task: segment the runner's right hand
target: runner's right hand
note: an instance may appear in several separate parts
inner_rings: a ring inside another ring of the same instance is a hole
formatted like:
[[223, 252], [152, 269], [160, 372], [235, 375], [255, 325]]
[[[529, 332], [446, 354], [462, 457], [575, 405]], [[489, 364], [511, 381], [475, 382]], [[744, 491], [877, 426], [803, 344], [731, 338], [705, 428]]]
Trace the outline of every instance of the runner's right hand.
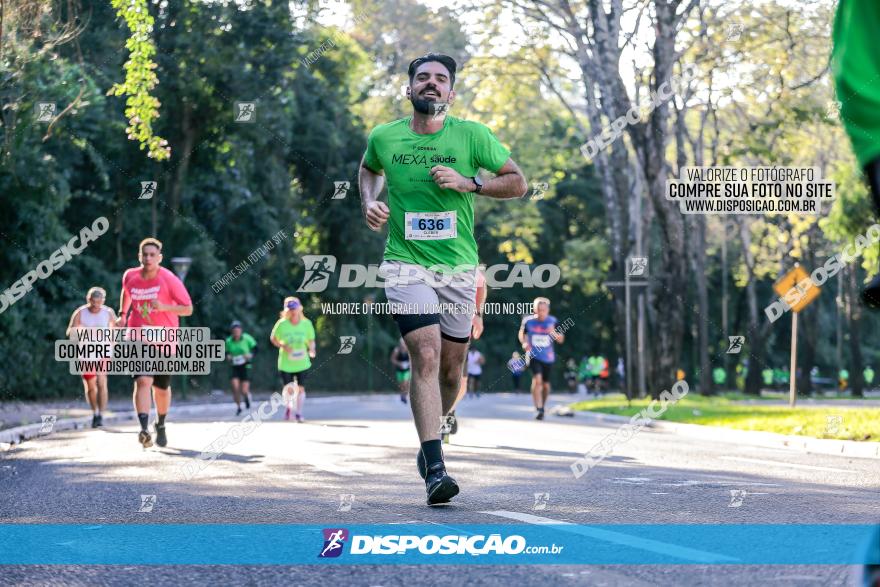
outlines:
[[116, 319], [115, 324], [116, 326], [121, 328], [126, 326], [126, 321], [125, 316], [120, 316]]
[[368, 203], [365, 209], [365, 214], [366, 222], [369, 228], [374, 231], [379, 231], [387, 221], [390, 213], [388, 206], [384, 202], [376, 201]]

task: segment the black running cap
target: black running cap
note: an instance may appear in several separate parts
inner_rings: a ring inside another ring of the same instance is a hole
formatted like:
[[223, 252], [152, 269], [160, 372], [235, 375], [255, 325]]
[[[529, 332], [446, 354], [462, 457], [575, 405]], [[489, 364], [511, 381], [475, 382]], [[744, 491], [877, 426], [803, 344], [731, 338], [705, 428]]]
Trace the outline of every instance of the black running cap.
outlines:
[[429, 53], [411, 61], [408, 68], [408, 76], [410, 80], [412, 80], [418, 67], [423, 64], [428, 62], [435, 61], [440, 63], [446, 67], [450, 74], [451, 87], [454, 84], [457, 67], [456, 61], [448, 55], [436, 53]]
[[230, 329], [241, 328], [242, 326], [241, 322], [237, 320], [235, 320], [231, 323], [230, 328]]

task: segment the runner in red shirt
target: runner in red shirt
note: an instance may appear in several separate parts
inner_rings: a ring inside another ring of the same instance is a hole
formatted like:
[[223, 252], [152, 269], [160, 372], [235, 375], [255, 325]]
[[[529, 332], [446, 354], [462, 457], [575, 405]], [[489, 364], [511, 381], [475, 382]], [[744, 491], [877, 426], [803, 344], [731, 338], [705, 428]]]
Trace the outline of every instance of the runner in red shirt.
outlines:
[[[134, 328], [178, 328], [180, 316], [190, 316], [193, 311], [192, 301], [184, 285], [174, 273], [160, 266], [162, 259], [162, 243], [154, 238], [146, 238], [139, 245], [140, 267], [129, 269], [123, 274], [119, 326]], [[131, 376], [135, 379], [133, 402], [141, 428], [138, 439], [145, 449], [153, 445], [148, 428], [152, 387], [158, 419], [155, 425], [157, 444], [161, 447], [168, 445], [165, 429], [165, 419], [171, 404], [170, 374], [139, 374]]]

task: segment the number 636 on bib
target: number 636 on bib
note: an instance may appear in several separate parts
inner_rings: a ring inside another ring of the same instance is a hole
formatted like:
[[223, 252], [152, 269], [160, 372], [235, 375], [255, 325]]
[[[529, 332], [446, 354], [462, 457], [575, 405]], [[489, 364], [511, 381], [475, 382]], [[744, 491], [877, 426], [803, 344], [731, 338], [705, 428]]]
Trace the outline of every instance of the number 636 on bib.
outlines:
[[457, 234], [456, 211], [446, 211], [442, 212], [405, 212], [405, 240], [439, 240], [456, 238]]

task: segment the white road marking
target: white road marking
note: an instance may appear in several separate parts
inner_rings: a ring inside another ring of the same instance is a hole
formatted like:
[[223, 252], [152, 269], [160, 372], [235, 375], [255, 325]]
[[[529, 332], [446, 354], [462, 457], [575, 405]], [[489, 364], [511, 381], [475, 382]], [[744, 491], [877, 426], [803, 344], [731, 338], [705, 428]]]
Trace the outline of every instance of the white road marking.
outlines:
[[721, 460], [726, 460], [756, 464], [776, 466], [815, 471], [820, 471], [842, 473], [860, 473], [860, 471], [818, 466], [767, 460], [755, 459], [732, 456], [721, 456]]
[[506, 518], [537, 525], [548, 525], [573, 526], [569, 529], [560, 527], [560, 530], [590, 537], [612, 543], [672, 556], [682, 559], [705, 563], [738, 562], [738, 559], [707, 551], [698, 550], [608, 530], [586, 526], [580, 526], [570, 523], [524, 513], [504, 510], [496, 510], [494, 511], [485, 511], [480, 513]]
[[714, 485], [743, 486], [779, 487], [779, 484], [775, 484], [759, 482], [720, 481], [709, 479], [701, 481], [697, 480], [687, 480], [679, 482], [658, 483], [662, 486], [673, 487], [688, 487], [704, 485]]
[[352, 470], [352, 469], [340, 466], [328, 461], [323, 461], [315, 459], [311, 459], [305, 460], [304, 458], [303, 462], [320, 470], [347, 477], [351, 477], [362, 476], [362, 473]]
[[613, 483], [624, 484], [629, 484], [640, 485], [651, 481], [651, 478], [635, 477], [628, 477], [626, 478], [614, 478]]

